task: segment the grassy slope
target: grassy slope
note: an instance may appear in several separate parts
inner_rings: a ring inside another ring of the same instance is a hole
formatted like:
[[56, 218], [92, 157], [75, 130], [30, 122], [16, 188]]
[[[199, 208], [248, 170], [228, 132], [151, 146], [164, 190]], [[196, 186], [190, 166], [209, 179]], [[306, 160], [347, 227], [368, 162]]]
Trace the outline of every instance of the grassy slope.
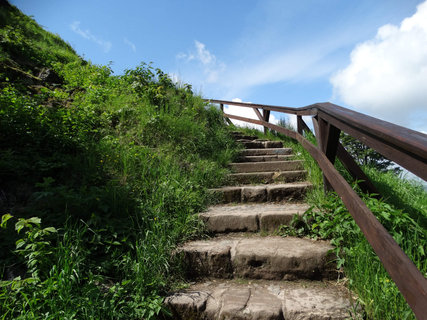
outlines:
[[[305, 167], [309, 174], [309, 178], [316, 188], [308, 195], [307, 200], [316, 210], [309, 211], [300, 219], [295, 219], [291, 227], [283, 227], [283, 234], [287, 235], [328, 239], [337, 247], [336, 252], [339, 256], [338, 263], [347, 277], [349, 287], [358, 294], [360, 304], [364, 307], [367, 319], [415, 319], [414, 315], [395, 285], [350, 215], [339, 197], [333, 193], [326, 196], [323, 191], [323, 183], [321, 171], [310, 155], [296, 142], [279, 134], [276, 136], [269, 133], [268, 138], [273, 139], [281, 138], [287, 146], [293, 148], [294, 152], [305, 161]], [[381, 193], [382, 199], [378, 200], [358, 192], [364, 201], [422, 273], [427, 277], [427, 229], [425, 223], [427, 216], [427, 195], [422, 186], [403, 179], [391, 172], [383, 173], [371, 168], [363, 168]], [[351, 179], [338, 160], [335, 165], [341, 174], [351, 183]], [[256, 134], [263, 138], [261, 133], [251, 130], [245, 130], [246, 133]], [[310, 140], [315, 143], [314, 136], [308, 136]]]
[[126, 72], [124, 76], [114, 76], [108, 66], [97, 66], [83, 60], [60, 38], [45, 31], [30, 18], [2, 2], [0, 8], [0, 215], [4, 215], [0, 232], [0, 275], [4, 281], [0, 282], [0, 319], [121, 319], [160, 318], [162, 297], [179, 277], [179, 266], [171, 261], [170, 254], [176, 244], [196, 235], [201, 229], [193, 214], [201, 210], [210, 201], [206, 188], [220, 184], [226, 173], [224, 166], [233, 156], [235, 147], [217, 109], [207, 107], [200, 98], [193, 95], [189, 85], [177, 86], [162, 71], [145, 64]]
[[[196, 235], [200, 227], [191, 214], [201, 209], [209, 200], [204, 188], [219, 184], [224, 176], [222, 166], [232, 157], [235, 147], [215, 110], [205, 108], [202, 101], [192, 95], [189, 87], [176, 87], [162, 72], [144, 64], [120, 77], [113, 76], [109, 67], [92, 65], [79, 58], [70, 46], [56, 36], [44, 31], [32, 20], [13, 8], [0, 7], [0, 122], [0, 210], [13, 216], [0, 233], [2, 248], [0, 255], [3, 279], [20, 276], [11, 282], [0, 282], [0, 314], [3, 319], [18, 318], [77, 318], [128, 319], [158, 317], [162, 297], [179, 275], [168, 255], [175, 244]], [[324, 196], [321, 190], [322, 177], [318, 167], [299, 145], [287, 141], [304, 158], [312, 181], [317, 187], [309, 197], [309, 201], [320, 209], [321, 214], [309, 212], [284, 233], [305, 236], [329, 238], [339, 246], [341, 263], [349, 279], [349, 284], [359, 295], [370, 319], [398, 319], [413, 318], [411, 312], [341, 203], [334, 195]], [[382, 201], [365, 198], [366, 202], [424, 273], [426, 272], [426, 230], [411, 218], [427, 217], [425, 192], [394, 177], [366, 169], [386, 199]], [[17, 238], [21, 251], [12, 253]], [[23, 228], [17, 236], [14, 223]], [[36, 219], [27, 219], [34, 216], [42, 217], [42, 224]]]

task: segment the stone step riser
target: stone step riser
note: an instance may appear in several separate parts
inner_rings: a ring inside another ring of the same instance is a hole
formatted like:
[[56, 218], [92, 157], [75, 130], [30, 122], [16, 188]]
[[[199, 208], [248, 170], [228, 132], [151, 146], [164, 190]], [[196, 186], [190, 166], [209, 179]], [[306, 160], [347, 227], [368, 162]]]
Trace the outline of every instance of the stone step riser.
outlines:
[[259, 142], [263, 143], [264, 142], [270, 141], [271, 140], [263, 139], [236, 139], [235, 141], [239, 143], [244, 143], [255, 142], [255, 143]]
[[290, 183], [288, 184], [277, 184], [258, 186], [244, 186], [226, 187], [215, 189], [210, 189], [210, 192], [217, 196], [219, 201], [223, 203], [230, 203], [234, 202], [238, 203], [243, 202], [251, 202], [255, 203], [268, 202], [296, 201], [303, 200], [305, 194], [308, 189], [312, 188], [312, 185], [308, 183]]
[[240, 155], [243, 156], [250, 156], [269, 155], [291, 155], [292, 153], [292, 149], [290, 148], [263, 148], [261, 149], [245, 149], [240, 151]]
[[189, 278], [203, 277], [263, 279], [268, 280], [284, 280], [307, 279], [317, 280], [324, 279], [336, 279], [337, 273], [334, 262], [335, 256], [329, 252], [334, 248], [325, 242], [318, 242], [306, 239], [274, 237], [259, 237], [237, 238], [228, 237], [223, 239], [219, 238], [190, 242], [178, 250], [183, 255], [185, 270]]
[[282, 182], [288, 182], [286, 183], [301, 181], [305, 180], [307, 175], [307, 171], [303, 170], [297, 170], [295, 171], [269, 172], [240, 173], [234, 173], [228, 175], [230, 184], [234, 185], [241, 184], [266, 184]]
[[242, 143], [246, 149], [252, 149], [271, 148], [283, 148], [283, 145], [281, 141], [248, 141], [246, 142], [242, 142]]
[[263, 162], [282, 161], [291, 160], [295, 156], [291, 155], [260, 155], [258, 156], [242, 156], [238, 157], [237, 162]]
[[285, 205], [265, 204], [263, 205], [216, 206], [211, 208], [206, 212], [200, 213], [199, 216], [204, 223], [207, 230], [214, 233], [243, 232], [263, 232], [271, 233], [276, 231], [283, 225], [288, 225], [295, 215], [302, 215], [305, 211], [309, 209], [309, 206], [304, 204], [289, 204]]
[[288, 171], [303, 170], [303, 162], [300, 160], [292, 160], [290, 161], [279, 161], [257, 162], [231, 163], [229, 166], [232, 171], [236, 173], [264, 172], [273, 171]]
[[255, 140], [259, 138], [255, 136], [253, 136], [247, 135], [241, 134], [237, 134], [233, 135], [233, 137], [235, 140]]

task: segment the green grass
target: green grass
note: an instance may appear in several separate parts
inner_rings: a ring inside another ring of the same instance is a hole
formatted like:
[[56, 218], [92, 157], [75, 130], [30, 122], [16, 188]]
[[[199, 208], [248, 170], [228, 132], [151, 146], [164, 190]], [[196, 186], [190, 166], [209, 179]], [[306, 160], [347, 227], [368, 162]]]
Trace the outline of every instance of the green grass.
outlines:
[[[235, 156], [237, 148], [218, 110], [205, 104], [201, 98], [194, 95], [189, 85], [174, 84], [164, 72], [144, 63], [120, 76], [114, 76], [108, 66], [99, 66], [83, 61], [64, 41], [42, 29], [31, 19], [14, 8], [1, 7], [0, 97], [0, 214], [5, 218], [0, 229], [0, 319], [154, 319], [168, 314], [162, 305], [162, 299], [181, 278], [180, 268], [171, 253], [178, 244], [199, 235], [202, 228], [195, 215], [212, 201], [206, 188], [220, 186], [228, 171], [225, 166]], [[44, 80], [36, 77], [45, 67], [55, 76]]]

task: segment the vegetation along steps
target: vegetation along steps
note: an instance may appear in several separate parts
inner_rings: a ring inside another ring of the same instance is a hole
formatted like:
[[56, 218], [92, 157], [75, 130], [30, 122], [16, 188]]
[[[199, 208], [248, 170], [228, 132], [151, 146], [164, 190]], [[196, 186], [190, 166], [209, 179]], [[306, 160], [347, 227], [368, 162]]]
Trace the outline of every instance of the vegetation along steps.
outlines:
[[[172, 312], [174, 319], [347, 319], [354, 311], [351, 293], [344, 287], [331, 280], [337, 279], [336, 257], [332, 252], [333, 246], [327, 241], [321, 241], [292, 237], [282, 237], [274, 235], [281, 226], [289, 224], [294, 215], [301, 215], [310, 207], [302, 202], [305, 192], [311, 187], [310, 183], [304, 181], [305, 174], [300, 161], [288, 160], [292, 151], [282, 147], [281, 142], [260, 141], [254, 137], [234, 133], [235, 139], [245, 145], [245, 149], [238, 158], [240, 162], [231, 164], [230, 169], [239, 172], [230, 174], [231, 185], [211, 190], [219, 195], [222, 204], [210, 207], [206, 212], [199, 213], [199, 217], [214, 236], [209, 239], [186, 242], [176, 252], [183, 258], [186, 277], [194, 281], [187, 289], [174, 293], [165, 299], [165, 303]], [[261, 174], [264, 184], [252, 185], [235, 175]], [[285, 177], [287, 172], [299, 172], [291, 177], [291, 184], [272, 179], [273, 175]], [[280, 155], [285, 157], [270, 161], [269, 155]], [[262, 149], [261, 145], [270, 147]]]

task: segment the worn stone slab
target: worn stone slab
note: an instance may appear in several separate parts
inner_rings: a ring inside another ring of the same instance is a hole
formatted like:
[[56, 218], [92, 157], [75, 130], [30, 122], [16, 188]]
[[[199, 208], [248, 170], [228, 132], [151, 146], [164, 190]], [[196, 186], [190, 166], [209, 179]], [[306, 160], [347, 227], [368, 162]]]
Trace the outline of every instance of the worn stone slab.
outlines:
[[308, 171], [302, 170], [295, 170], [293, 171], [286, 171], [264, 172], [235, 173], [229, 174], [230, 183], [237, 184], [242, 184], [261, 183], [268, 184], [266, 183], [285, 182], [292, 182], [301, 181], [305, 179]]
[[189, 277], [198, 276], [211, 276], [221, 278], [231, 278], [233, 271], [231, 256], [231, 251], [235, 246], [235, 241], [231, 239], [212, 239], [208, 241], [193, 241], [186, 244], [177, 251], [183, 254], [183, 259], [187, 267], [186, 272]]
[[193, 277], [204, 276], [213, 276], [221, 278], [240, 277], [244, 278], [276, 280], [310, 279], [335, 278], [337, 274], [334, 261], [334, 255], [329, 252], [334, 248], [328, 242], [289, 237], [285, 238], [277, 236], [262, 237], [256, 236], [249, 237], [235, 236], [223, 236], [206, 240], [192, 241], [180, 247], [179, 251], [183, 254], [188, 275]]
[[238, 133], [239, 134], [233, 134], [233, 138], [236, 140], [242, 139], [249, 140], [254, 140], [258, 139], [258, 137], [249, 135], [242, 134]]
[[288, 171], [303, 170], [303, 161], [299, 160], [291, 160], [287, 161], [276, 161], [254, 162], [234, 163], [230, 163], [229, 166], [231, 170], [237, 173], [259, 172], [274, 171]]
[[241, 142], [244, 146], [246, 149], [250, 149], [269, 148], [281, 148], [283, 147], [283, 143], [280, 141], [264, 141], [255, 140], [251, 141], [243, 141]]
[[218, 188], [214, 189], [210, 189], [210, 192], [216, 195], [220, 201], [224, 203], [241, 202], [241, 192], [242, 188], [239, 186], [230, 186], [226, 187]]
[[286, 200], [289, 201], [296, 201], [304, 199], [305, 194], [311, 187], [312, 189], [312, 184], [307, 182], [295, 182], [297, 183], [277, 184], [266, 185], [267, 195], [267, 202], [277, 202]]
[[[282, 293], [287, 297], [283, 301], [283, 313], [286, 319], [296, 320], [303, 319], [349, 319], [351, 313], [354, 316], [350, 319], [362, 319], [362, 314], [360, 311], [355, 314], [357, 307], [355, 304], [351, 306], [349, 299], [340, 295], [332, 295], [330, 291], [323, 289], [306, 287], [308, 288], [295, 288], [290, 290], [286, 290]], [[342, 312], [346, 309], [346, 313]]]
[[173, 295], [166, 298], [164, 302], [173, 312], [174, 316], [174, 319], [198, 319], [205, 313], [207, 301], [212, 294], [208, 291], [197, 290], [192, 292], [178, 292]]
[[245, 156], [267, 155], [288, 155], [292, 154], [292, 149], [290, 148], [262, 148], [260, 149], [248, 149], [242, 150], [240, 151], [240, 155]]
[[209, 231], [218, 233], [231, 232], [255, 232], [260, 231], [273, 232], [278, 229], [281, 225], [289, 223], [294, 215], [301, 215], [310, 207], [306, 204], [248, 204], [244, 205], [224, 205], [211, 207], [205, 212], [199, 214], [199, 216], [204, 222]]
[[[265, 185], [248, 185], [210, 189], [210, 192], [216, 194], [222, 203], [257, 202], [261, 202], [261, 195], [263, 195], [265, 190], [267, 196], [262, 198], [262, 201], [274, 202], [289, 201], [299, 201], [303, 199], [306, 191], [312, 187], [311, 183], [305, 182], [296, 182], [292, 183], [279, 184]], [[244, 192], [245, 196], [242, 196]]]
[[232, 260], [234, 275], [239, 277], [248, 278], [274, 280], [279, 279], [292, 280], [297, 278], [322, 279], [324, 274], [327, 278], [333, 271], [326, 265], [334, 259], [328, 252], [333, 248], [327, 242], [315, 242], [310, 240], [297, 238], [267, 237], [261, 241], [255, 237], [239, 242], [235, 248], [236, 252]]
[[257, 140], [253, 139], [240, 138], [235, 140], [235, 141], [239, 143], [247, 143], [255, 141], [256, 143], [256, 141]]
[[265, 148], [265, 146], [263, 142], [251, 141], [247, 141], [245, 142], [241, 142], [242, 145], [247, 149], [254, 149]]
[[351, 314], [353, 319], [361, 319], [361, 314], [354, 314], [354, 310], [358, 309], [355, 305], [355, 300], [347, 289], [342, 286], [326, 282], [306, 282], [302, 281], [294, 282], [261, 281], [257, 280], [249, 282], [238, 280], [216, 280], [194, 284], [185, 290], [176, 293], [166, 298], [164, 304], [171, 310], [174, 319], [186, 320], [191, 319], [225, 319], [278, 320], [339, 320], [348, 319]]
[[265, 187], [266, 186], [254, 186], [244, 187], [243, 185], [241, 193], [242, 199], [241, 197], [242, 202], [265, 202], [267, 198], [267, 191]]
[[238, 162], [257, 162], [276, 161], [281, 161], [288, 160], [292, 159], [293, 155], [286, 155], [274, 154], [272, 155], [266, 155], [246, 156], [242, 156], [238, 158]]
[[264, 144], [264, 148], [281, 148], [283, 147], [283, 143], [280, 141], [265, 141]]

